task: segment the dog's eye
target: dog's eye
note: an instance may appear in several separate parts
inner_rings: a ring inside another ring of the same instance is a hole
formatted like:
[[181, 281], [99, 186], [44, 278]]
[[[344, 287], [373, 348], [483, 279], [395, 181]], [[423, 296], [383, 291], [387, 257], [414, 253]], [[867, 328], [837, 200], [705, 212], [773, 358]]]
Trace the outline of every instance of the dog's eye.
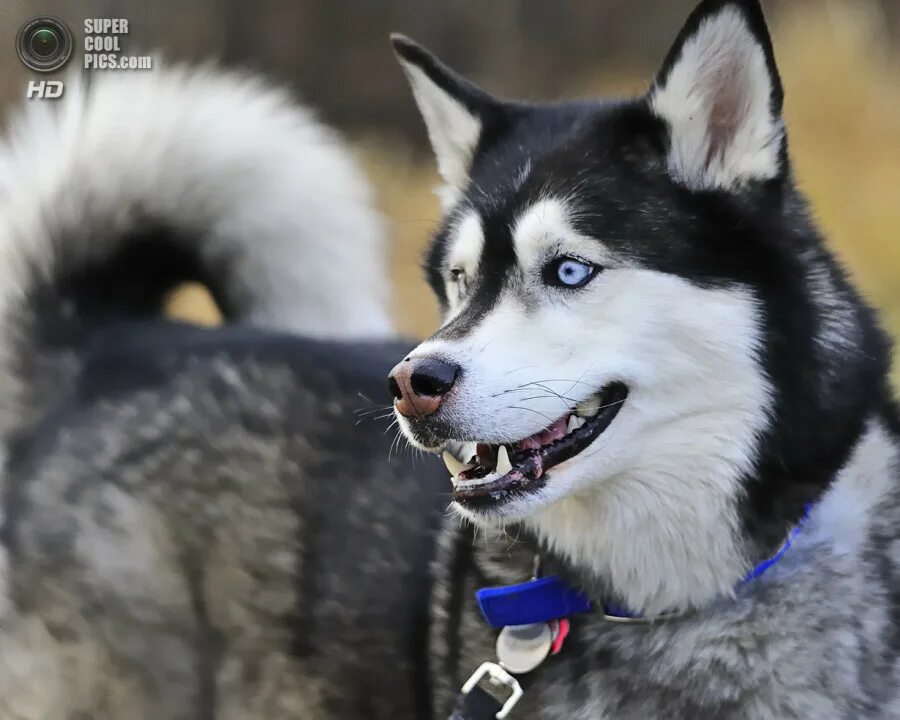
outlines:
[[545, 266], [543, 273], [544, 282], [549, 285], [568, 288], [580, 288], [587, 284], [597, 273], [598, 267], [592, 264], [570, 257], [562, 257], [554, 260]]
[[465, 271], [461, 268], [452, 268], [450, 272], [451, 278], [451, 282], [456, 285], [457, 291], [460, 298], [466, 293], [468, 286], [467, 277]]

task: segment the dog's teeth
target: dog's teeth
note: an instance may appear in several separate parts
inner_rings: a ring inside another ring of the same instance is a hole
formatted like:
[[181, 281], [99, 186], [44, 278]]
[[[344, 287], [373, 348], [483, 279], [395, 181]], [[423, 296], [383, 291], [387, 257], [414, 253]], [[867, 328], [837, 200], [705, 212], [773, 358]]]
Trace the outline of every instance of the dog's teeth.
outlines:
[[452, 477], [456, 477], [461, 473], [472, 469], [475, 465], [465, 464], [458, 460], [453, 454], [448, 451], [443, 451], [442, 457], [446, 466]]
[[595, 397], [591, 400], [580, 403], [576, 406], [576, 414], [583, 418], [589, 419], [595, 417], [599, 412], [599, 402]]
[[508, 452], [505, 446], [501, 445], [498, 449], [497, 456], [496, 472], [501, 475], [505, 475], [513, 469], [509, 457]]
[[567, 434], [579, 429], [584, 426], [585, 420], [581, 418], [574, 414], [569, 416], [567, 427]]

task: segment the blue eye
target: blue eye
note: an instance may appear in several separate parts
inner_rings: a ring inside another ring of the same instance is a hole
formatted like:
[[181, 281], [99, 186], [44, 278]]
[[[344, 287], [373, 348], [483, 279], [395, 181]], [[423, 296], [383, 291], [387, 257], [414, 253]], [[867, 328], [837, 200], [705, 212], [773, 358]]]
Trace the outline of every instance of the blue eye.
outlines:
[[543, 274], [545, 283], [553, 286], [569, 288], [580, 288], [587, 284], [597, 273], [598, 267], [589, 263], [570, 257], [562, 257], [554, 260], [545, 266]]

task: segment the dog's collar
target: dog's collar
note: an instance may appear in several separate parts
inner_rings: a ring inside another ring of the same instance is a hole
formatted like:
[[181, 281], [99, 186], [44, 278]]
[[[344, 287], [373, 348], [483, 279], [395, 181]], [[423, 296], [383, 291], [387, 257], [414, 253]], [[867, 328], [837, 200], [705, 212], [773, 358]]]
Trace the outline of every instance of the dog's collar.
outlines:
[[[547, 622], [590, 611], [594, 606], [587, 595], [573, 588], [557, 575], [545, 577], [538, 577], [526, 582], [513, 585], [480, 589], [476, 594], [478, 604], [487, 623], [494, 628]], [[783, 559], [801, 531], [810, 513], [811, 507], [807, 505], [802, 516], [777, 552], [751, 569], [739, 583], [739, 587], [758, 578]], [[600, 604], [606, 619], [613, 621], [650, 621], [674, 618], [680, 615], [677, 611], [658, 616], [648, 617], [639, 612], [634, 612], [607, 599]]]
[[[488, 625], [501, 630], [497, 642], [498, 662], [484, 662], [463, 686], [450, 717], [454, 720], [504, 719], [523, 696], [527, 674], [542, 664], [547, 657], [558, 654], [569, 632], [568, 615], [593, 611], [593, 604], [587, 595], [571, 587], [559, 576], [540, 577], [540, 560], [536, 558], [535, 577], [530, 581], [514, 585], [481, 589], [477, 593], [478, 603]], [[739, 586], [759, 578], [787, 554], [806, 522], [811, 508], [807, 505], [801, 518], [776, 553], [750, 570], [740, 582]], [[648, 617], [608, 602], [601, 602], [603, 618], [616, 622], [650, 622], [679, 617], [678, 612]], [[505, 688], [507, 696], [503, 703], [481, 686], [486, 678], [496, 688]]]
[[494, 628], [499, 629], [503, 627], [545, 622], [567, 617], [573, 614], [588, 612], [592, 609], [592, 603], [585, 594], [574, 589], [557, 575], [533, 579], [520, 584], [480, 589], [476, 594], [478, 604], [487, 623]]

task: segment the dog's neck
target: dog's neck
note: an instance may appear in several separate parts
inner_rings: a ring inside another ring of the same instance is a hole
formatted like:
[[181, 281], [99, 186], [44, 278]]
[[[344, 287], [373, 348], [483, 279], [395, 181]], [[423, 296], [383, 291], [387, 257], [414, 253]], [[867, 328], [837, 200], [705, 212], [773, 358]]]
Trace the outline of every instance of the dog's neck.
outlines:
[[[526, 523], [547, 550], [571, 568], [579, 582], [596, 599], [611, 599], [647, 616], [706, 606], [717, 598], [731, 595], [758, 558], [751, 558], [752, 542], [743, 536], [732, 482], [724, 480], [735, 468], [722, 455], [693, 458], [676, 472], [666, 473], [654, 466], [640, 467], [592, 492], [565, 499], [540, 512]], [[874, 417], [867, 425], [852, 454], [814, 510], [812, 519], [803, 534], [815, 534], [818, 545], [836, 548], [863, 542], [869, 515], [893, 485], [900, 455], [896, 438]]]
[[[596, 599], [610, 599], [630, 610], [650, 616], [705, 605], [718, 596], [730, 593], [751, 566], [741, 537], [734, 498], [719, 485], [708, 472], [700, 476], [672, 475], [635, 471], [612, 480], [603, 488], [565, 499], [544, 510], [528, 521], [528, 526], [545, 548], [572, 569], [580, 584]], [[696, 502], [697, 492], [682, 492], [693, 481], [708, 486], [702, 503]]]

